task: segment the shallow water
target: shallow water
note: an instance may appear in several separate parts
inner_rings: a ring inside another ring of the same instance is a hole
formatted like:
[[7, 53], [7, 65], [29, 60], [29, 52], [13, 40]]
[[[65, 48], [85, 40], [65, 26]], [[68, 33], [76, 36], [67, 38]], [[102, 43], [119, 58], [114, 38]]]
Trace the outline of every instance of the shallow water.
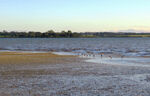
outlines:
[[104, 58], [94, 57], [96, 58], [91, 58], [85, 61], [88, 62], [96, 63], [103, 64], [116, 65], [127, 66], [142, 67], [150, 67], [150, 59], [148, 58], [137, 57], [123, 58], [124, 59], [120, 58], [114, 58], [112, 59], [108, 58]]

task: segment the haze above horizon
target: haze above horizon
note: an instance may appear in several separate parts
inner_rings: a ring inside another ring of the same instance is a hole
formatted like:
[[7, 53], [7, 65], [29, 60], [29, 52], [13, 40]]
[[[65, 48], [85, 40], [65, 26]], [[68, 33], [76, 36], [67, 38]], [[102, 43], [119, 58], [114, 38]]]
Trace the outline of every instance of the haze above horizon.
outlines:
[[13, 31], [40, 31], [44, 32], [48, 30], [52, 29], [56, 31], [67, 30], [71, 30], [75, 32], [100, 32], [104, 31], [109, 32], [107, 31], [116, 32], [150, 32], [150, 0], [0, 0], [0, 31], [4, 30]]

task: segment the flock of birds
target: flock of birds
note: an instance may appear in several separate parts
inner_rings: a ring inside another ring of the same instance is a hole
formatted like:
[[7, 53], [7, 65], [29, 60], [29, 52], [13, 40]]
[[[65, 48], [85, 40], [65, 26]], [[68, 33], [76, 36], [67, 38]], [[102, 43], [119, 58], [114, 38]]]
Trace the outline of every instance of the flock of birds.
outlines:
[[[104, 56], [104, 54], [96, 54], [98, 55], [94, 54], [90, 54], [86, 53], [87, 54], [81, 53], [77, 55], [80, 55], [78, 56], [87, 57], [94, 57], [98, 56], [96, 57], [100, 56], [101, 60]], [[109, 58], [112, 59], [113, 59], [112, 55], [108, 55]], [[122, 59], [126, 56], [123, 55], [121, 55], [120, 58]]]

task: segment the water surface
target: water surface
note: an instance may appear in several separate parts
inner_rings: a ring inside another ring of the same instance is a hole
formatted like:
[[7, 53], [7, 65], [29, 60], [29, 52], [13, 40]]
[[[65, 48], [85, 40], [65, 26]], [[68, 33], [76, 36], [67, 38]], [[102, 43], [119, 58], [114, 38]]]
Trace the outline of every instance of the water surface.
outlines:
[[96, 53], [117, 53], [129, 56], [150, 56], [150, 38], [1, 38], [0, 41], [0, 49], [2, 50], [17, 51], [21, 50], [32, 51], [55, 51], [72, 52], [79, 52], [83, 53], [87, 52]]

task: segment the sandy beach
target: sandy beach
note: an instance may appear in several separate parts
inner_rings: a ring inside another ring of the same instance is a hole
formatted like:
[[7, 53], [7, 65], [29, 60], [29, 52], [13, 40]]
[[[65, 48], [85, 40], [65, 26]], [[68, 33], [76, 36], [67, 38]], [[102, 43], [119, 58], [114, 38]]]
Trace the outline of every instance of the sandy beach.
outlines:
[[57, 55], [50, 53], [33, 53], [13, 52], [0, 52], [0, 96], [150, 96], [150, 67], [128, 66], [122, 66], [118, 64], [115, 65], [98, 63], [86, 62], [87, 58], [80, 58], [76, 56], [62, 55]]

